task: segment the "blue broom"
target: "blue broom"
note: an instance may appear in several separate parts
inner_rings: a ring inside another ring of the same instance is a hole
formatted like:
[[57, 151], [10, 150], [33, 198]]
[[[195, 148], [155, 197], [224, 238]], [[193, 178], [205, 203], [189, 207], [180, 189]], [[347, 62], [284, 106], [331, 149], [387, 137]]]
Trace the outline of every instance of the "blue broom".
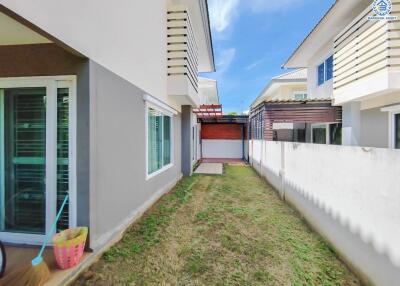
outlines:
[[51, 238], [51, 236], [56, 230], [57, 223], [68, 200], [69, 196], [67, 194], [64, 200], [49, 233], [45, 237], [45, 239], [39, 252], [37, 256], [32, 260], [30, 265], [25, 266], [25, 267], [12, 272], [4, 278], [0, 280], [0, 286], [40, 286], [44, 284], [49, 279], [50, 275], [50, 271], [42, 256], [46, 246]]

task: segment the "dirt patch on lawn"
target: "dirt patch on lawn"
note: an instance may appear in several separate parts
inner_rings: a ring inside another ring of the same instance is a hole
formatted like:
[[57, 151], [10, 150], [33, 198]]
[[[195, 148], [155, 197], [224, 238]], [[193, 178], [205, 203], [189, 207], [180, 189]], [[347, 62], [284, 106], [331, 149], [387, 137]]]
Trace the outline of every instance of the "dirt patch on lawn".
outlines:
[[183, 180], [172, 193], [166, 196], [158, 203], [136, 224], [127, 232], [122, 241], [105, 253], [101, 260], [89, 269], [95, 274], [80, 277], [73, 285], [360, 285], [359, 281], [337, 257], [321, 237], [308, 228], [297, 213], [280, 200], [275, 191], [258, 176], [250, 167], [238, 166], [227, 166], [224, 176], [205, 176], [197, 175]]

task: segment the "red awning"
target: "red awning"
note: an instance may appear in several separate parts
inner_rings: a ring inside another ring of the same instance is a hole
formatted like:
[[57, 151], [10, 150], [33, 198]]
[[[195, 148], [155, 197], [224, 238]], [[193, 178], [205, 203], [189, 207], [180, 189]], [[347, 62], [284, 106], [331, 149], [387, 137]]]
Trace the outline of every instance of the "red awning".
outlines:
[[194, 112], [196, 114], [197, 118], [219, 118], [223, 116], [222, 111], [222, 105], [201, 105], [198, 109], [194, 109], [193, 113]]

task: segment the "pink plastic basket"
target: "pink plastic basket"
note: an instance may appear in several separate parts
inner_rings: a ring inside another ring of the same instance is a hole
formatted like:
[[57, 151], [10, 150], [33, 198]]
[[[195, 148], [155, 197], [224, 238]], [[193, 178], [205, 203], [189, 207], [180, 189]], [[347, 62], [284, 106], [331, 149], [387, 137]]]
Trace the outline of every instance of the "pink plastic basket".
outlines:
[[79, 228], [68, 229], [57, 234], [53, 237], [54, 251], [55, 257], [59, 268], [64, 269], [72, 268], [79, 263], [82, 257], [84, 250], [88, 231], [88, 227], [77, 227]]

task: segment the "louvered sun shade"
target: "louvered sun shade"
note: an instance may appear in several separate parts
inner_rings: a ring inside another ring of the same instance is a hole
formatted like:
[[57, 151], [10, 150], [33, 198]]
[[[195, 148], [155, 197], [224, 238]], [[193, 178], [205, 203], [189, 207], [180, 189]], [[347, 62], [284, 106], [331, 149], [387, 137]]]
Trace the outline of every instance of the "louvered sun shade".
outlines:
[[168, 76], [171, 77], [185, 75], [189, 80], [195, 91], [198, 92], [198, 80], [197, 76], [198, 66], [198, 48], [192, 24], [188, 10], [183, 6], [177, 6], [169, 8], [167, 20], [168, 22]]

